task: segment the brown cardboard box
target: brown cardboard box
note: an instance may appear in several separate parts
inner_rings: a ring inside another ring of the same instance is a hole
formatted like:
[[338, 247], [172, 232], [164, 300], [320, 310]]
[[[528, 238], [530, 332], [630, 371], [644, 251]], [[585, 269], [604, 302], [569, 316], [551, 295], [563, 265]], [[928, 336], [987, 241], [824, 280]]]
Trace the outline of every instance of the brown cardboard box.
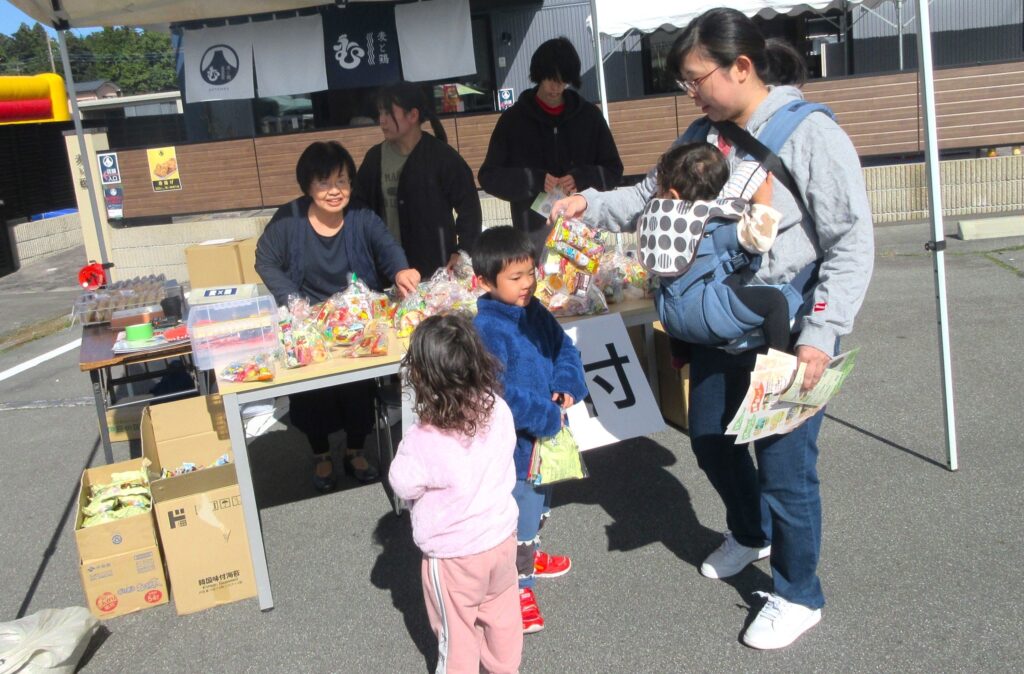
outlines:
[[240, 241], [237, 243], [242, 282], [248, 284], [261, 284], [262, 280], [255, 270], [255, 262], [256, 248], [258, 237], [254, 237]]
[[106, 415], [107, 429], [111, 442], [127, 441], [140, 438], [140, 424], [144, 406], [137, 406], [107, 410]]
[[[167, 479], [155, 480], [152, 484], [154, 507], [176, 610], [181, 615], [255, 596], [256, 588], [234, 465], [226, 464]], [[222, 455], [231, 451], [220, 396], [207, 396], [151, 406], [144, 412], [141, 427], [144, 456], [152, 461], [154, 470], [177, 467], [186, 461], [210, 467]]]
[[89, 611], [95, 616], [106, 619], [168, 602], [168, 595], [162, 560], [157, 546], [156, 531], [152, 513], [82, 529], [83, 514], [81, 509], [87, 504], [91, 485], [109, 483], [113, 473], [144, 469], [142, 458], [84, 470], [81, 480], [75, 528], [75, 538], [79, 553], [80, 573]]
[[238, 241], [231, 240], [223, 243], [190, 246], [185, 249], [185, 254], [191, 288], [228, 285], [236, 285], [242, 283], [242, 269], [239, 259]]
[[688, 428], [689, 378], [689, 365], [684, 366], [680, 371], [672, 367], [668, 336], [659, 321], [654, 324], [655, 331], [654, 336], [656, 356], [658, 367], [658, 379], [661, 413], [667, 421], [684, 430]]

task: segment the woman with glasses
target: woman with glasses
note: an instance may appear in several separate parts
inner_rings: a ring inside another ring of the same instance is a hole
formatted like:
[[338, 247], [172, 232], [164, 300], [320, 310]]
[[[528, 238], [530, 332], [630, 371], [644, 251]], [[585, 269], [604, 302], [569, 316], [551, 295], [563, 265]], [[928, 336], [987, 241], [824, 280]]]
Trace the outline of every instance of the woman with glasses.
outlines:
[[[699, 464], [724, 502], [728, 530], [723, 543], [706, 558], [699, 571], [709, 578], [727, 578], [759, 559], [770, 558], [773, 588], [762, 608], [742, 636], [745, 644], [760, 649], [784, 648], [820, 621], [824, 597], [817, 571], [822, 536], [820, 491], [816, 466], [823, 410], [787, 435], [775, 435], [754, 442], [755, 463], [748, 448], [724, 433], [724, 426], [742, 403], [758, 349], [731, 353], [720, 348], [692, 345], [689, 422], [691, 443]], [[811, 389], [838, 350], [840, 336], [850, 333], [871, 277], [874, 251], [872, 221], [859, 160], [850, 139], [827, 114], [811, 114], [798, 125], [777, 153], [795, 182], [795, 195], [774, 176], [772, 206], [782, 214], [778, 237], [750, 284], [785, 284], [813, 264], [818, 275], [807, 303], [808, 314], [793, 324], [790, 349], [805, 368], [804, 389]], [[751, 20], [736, 10], [720, 8], [707, 11], [688, 25], [674, 44], [667, 60], [680, 84], [711, 124], [706, 140], [718, 146], [734, 167], [740, 156], [717, 126], [729, 121], [756, 137], [775, 113], [804, 98], [799, 88], [807, 74], [802, 57], [784, 41], [766, 40]], [[654, 170], [635, 188], [602, 194], [589, 190], [555, 204], [552, 214], [583, 215], [586, 221], [616, 229], [630, 227], [656, 189], [657, 177]], [[692, 129], [707, 124], [700, 119]]]
[[[351, 155], [338, 142], [313, 142], [301, 154], [296, 167], [296, 177], [303, 196], [281, 207], [272, 218], [257, 243], [255, 269], [280, 306], [285, 306], [291, 296], [303, 297], [315, 303], [345, 289], [353, 274], [375, 291], [394, 283], [402, 296], [414, 290], [420, 279], [419, 273], [408, 264], [405, 254], [378, 216], [368, 209], [350, 206], [355, 165]], [[314, 487], [321, 492], [332, 491], [336, 483], [329, 442], [329, 434], [344, 429], [346, 438], [344, 470], [361, 482], [374, 481], [379, 474], [361, 453], [372, 424], [372, 382], [359, 382], [290, 396], [290, 417], [292, 424], [306, 435], [314, 455]]]
[[512, 225], [530, 234], [538, 254], [538, 261], [550, 228], [546, 226], [545, 217], [531, 208], [539, 193], [557, 190], [566, 196], [588, 188], [607, 190], [617, 186], [623, 174], [623, 166], [610, 130], [598, 108], [569, 87], [580, 88], [580, 58], [570, 41], [563, 36], [543, 43], [532, 55], [529, 74], [536, 87], [523, 92], [515, 104], [501, 115], [492, 133], [486, 157], [478, 173], [481, 187], [490, 194], [510, 202]]

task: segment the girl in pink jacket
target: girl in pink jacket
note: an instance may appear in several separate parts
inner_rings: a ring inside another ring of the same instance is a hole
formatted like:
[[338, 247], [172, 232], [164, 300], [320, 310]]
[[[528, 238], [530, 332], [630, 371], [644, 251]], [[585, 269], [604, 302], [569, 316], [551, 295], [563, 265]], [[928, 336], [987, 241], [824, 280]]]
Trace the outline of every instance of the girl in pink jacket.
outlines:
[[423, 553], [421, 572], [428, 618], [439, 642], [438, 672], [511, 674], [519, 670], [523, 638], [518, 597], [515, 530], [519, 511], [511, 494], [516, 478], [513, 458], [516, 436], [511, 411], [499, 395], [498, 364], [482, 344], [470, 320], [460, 315], [428, 317], [415, 329], [402, 371], [415, 392], [417, 422], [406, 434], [388, 473], [395, 495], [410, 502], [414, 542]]

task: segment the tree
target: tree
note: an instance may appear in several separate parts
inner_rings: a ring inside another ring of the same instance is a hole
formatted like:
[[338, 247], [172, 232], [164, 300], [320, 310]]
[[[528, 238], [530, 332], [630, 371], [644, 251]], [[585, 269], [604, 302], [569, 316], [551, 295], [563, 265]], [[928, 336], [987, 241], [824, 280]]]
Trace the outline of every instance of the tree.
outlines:
[[16, 32], [3, 42], [3, 73], [9, 75], [31, 75], [51, 71], [48, 48], [49, 38], [45, 30], [40, 24], [36, 23], [31, 28], [23, 22]]
[[81, 39], [92, 60], [91, 79], [103, 79], [112, 81], [119, 85], [125, 95], [172, 90], [177, 88], [177, 78], [175, 66], [175, 54], [172, 48], [169, 34], [126, 27], [108, 27]]

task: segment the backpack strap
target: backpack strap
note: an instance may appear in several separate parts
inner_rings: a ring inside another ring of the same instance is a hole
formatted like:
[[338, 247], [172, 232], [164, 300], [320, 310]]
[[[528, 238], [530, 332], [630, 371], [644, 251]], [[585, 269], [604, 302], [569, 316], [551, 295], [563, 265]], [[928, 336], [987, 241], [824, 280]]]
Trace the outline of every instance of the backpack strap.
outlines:
[[796, 100], [778, 109], [768, 121], [758, 139], [743, 128], [731, 122], [719, 122], [714, 124], [721, 134], [737, 147], [761, 163], [792, 194], [805, 213], [809, 212], [794, 178], [777, 153], [802, 121], [813, 112], [822, 112], [834, 120], [834, 114], [827, 106], [802, 100]]

